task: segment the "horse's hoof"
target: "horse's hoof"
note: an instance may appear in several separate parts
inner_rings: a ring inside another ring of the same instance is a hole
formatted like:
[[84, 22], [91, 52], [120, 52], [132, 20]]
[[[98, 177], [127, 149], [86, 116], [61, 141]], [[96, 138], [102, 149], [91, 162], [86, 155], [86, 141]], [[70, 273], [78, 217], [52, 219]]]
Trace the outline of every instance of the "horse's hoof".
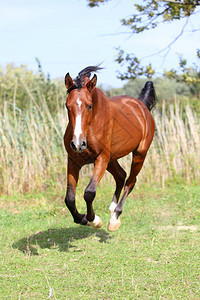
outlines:
[[108, 230], [112, 232], [118, 230], [119, 226], [120, 228], [121, 222], [119, 218], [118, 219], [111, 222], [111, 220], [109, 223], [107, 227]]
[[82, 214], [82, 218], [80, 222], [81, 225], [88, 225], [89, 222], [88, 221], [86, 218], [86, 217], [85, 213], [83, 216]]
[[97, 229], [102, 227], [103, 223], [99, 216], [97, 215], [95, 215], [95, 217], [93, 221], [87, 223], [92, 226], [92, 227]]

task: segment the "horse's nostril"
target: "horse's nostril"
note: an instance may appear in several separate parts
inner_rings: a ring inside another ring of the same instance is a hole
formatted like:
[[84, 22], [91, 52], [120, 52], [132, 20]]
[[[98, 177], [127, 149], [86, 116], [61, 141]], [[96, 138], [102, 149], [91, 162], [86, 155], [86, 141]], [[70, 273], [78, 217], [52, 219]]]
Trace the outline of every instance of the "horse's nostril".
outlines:
[[85, 147], [86, 147], [86, 142], [84, 141], [82, 141], [82, 145], [80, 146]]
[[73, 141], [71, 141], [70, 146], [71, 144], [71, 148], [75, 151], [76, 151], [76, 147]]

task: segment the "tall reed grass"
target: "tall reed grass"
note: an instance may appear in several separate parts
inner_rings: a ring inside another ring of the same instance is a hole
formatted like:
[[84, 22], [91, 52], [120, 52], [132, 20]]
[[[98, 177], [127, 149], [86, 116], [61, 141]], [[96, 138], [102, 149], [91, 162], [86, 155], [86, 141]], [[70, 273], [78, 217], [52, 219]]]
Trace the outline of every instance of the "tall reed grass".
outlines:
[[0, 113], [0, 159], [1, 163], [0, 168], [0, 192], [8, 194], [19, 191], [22, 192], [30, 191], [34, 189], [44, 189], [53, 184], [59, 184], [64, 185], [64, 174], [66, 174], [66, 156], [63, 144], [63, 135], [67, 122], [67, 118], [64, 106], [58, 108], [58, 112], [53, 116], [50, 112], [47, 103], [41, 94], [40, 101], [36, 102], [32, 94], [29, 93], [30, 106], [26, 112], [21, 112], [14, 103], [11, 110], [7, 102], [4, 102], [4, 108]]
[[[189, 183], [200, 181], [200, 118], [195, 112], [191, 110], [190, 106], [188, 105], [182, 110], [179, 103], [175, 99], [175, 104], [167, 107], [163, 101], [162, 111], [154, 110], [153, 114], [156, 126], [155, 136], [146, 158], [144, 165], [138, 177], [139, 184], [147, 183], [148, 185], [153, 184], [164, 187], [167, 183], [172, 182], [178, 183], [185, 181]], [[123, 160], [127, 161], [127, 157]]]
[[[42, 190], [54, 186], [66, 189], [66, 178], [67, 156], [63, 143], [63, 136], [67, 123], [67, 114], [65, 110], [63, 98], [63, 105], [58, 105], [56, 114], [53, 117], [42, 94], [40, 100], [36, 102], [31, 92], [27, 90], [30, 102], [29, 109], [22, 113], [16, 106], [15, 101], [10, 106], [5, 100], [3, 108], [0, 114], [0, 194], [11, 194], [17, 192], [29, 192], [36, 189]], [[172, 178], [175, 180], [184, 180], [188, 182], [198, 181], [200, 178], [200, 120], [190, 107], [186, 106], [184, 113], [177, 102], [174, 106], [166, 107], [164, 101], [162, 111], [154, 110], [153, 113], [156, 125], [156, 130], [154, 140], [151, 146], [142, 170], [139, 175], [138, 184], [155, 184], [159, 186], [163, 186]], [[128, 156], [120, 160], [125, 169], [130, 169], [131, 158]], [[82, 172], [82, 177], [91, 173], [91, 167], [86, 167]], [[106, 181], [109, 175], [105, 175]]]

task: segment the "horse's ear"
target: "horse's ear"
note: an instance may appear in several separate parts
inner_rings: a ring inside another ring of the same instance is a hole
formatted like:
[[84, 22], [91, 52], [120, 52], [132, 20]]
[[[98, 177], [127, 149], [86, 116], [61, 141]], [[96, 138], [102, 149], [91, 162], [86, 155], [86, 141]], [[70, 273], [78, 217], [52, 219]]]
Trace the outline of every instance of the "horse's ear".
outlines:
[[68, 72], [65, 76], [65, 85], [67, 89], [70, 89], [74, 84], [72, 79], [69, 74]]
[[93, 77], [90, 81], [89, 80], [86, 84], [86, 86], [89, 92], [90, 92], [95, 88], [97, 81], [97, 76], [95, 73]]

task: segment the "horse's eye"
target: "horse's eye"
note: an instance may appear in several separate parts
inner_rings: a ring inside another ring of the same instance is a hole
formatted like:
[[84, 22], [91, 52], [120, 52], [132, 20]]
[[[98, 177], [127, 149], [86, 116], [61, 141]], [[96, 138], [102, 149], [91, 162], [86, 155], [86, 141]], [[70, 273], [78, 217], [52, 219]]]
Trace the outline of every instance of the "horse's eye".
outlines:
[[88, 110], [91, 110], [92, 108], [92, 104], [88, 105]]

